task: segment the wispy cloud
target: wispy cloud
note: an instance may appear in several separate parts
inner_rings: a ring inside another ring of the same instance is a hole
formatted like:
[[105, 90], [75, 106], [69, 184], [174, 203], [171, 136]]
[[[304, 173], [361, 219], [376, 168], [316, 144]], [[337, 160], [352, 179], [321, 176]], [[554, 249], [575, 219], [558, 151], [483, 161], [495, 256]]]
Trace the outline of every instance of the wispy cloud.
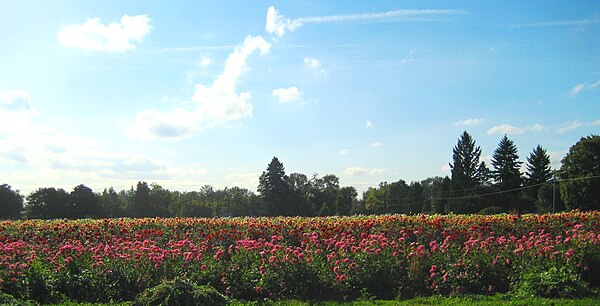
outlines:
[[522, 134], [526, 132], [540, 132], [548, 129], [544, 125], [540, 124], [534, 124], [533, 126], [523, 127], [519, 127], [513, 126], [509, 124], [502, 124], [502, 125], [492, 127], [492, 128], [488, 129], [487, 133], [488, 135], [501, 134], [511, 134], [515, 135]]
[[573, 87], [569, 93], [571, 96], [575, 96], [585, 90], [591, 90], [596, 88], [600, 86], [600, 80], [596, 82], [591, 84], [585, 83], [581, 83], [577, 84]]
[[384, 172], [387, 170], [380, 168], [374, 168], [354, 167], [350, 167], [345, 169], [345, 174], [352, 176], [370, 175], [379, 174]]
[[555, 27], [570, 26], [574, 26], [583, 27], [588, 25], [600, 23], [600, 18], [593, 18], [591, 19], [570, 20], [562, 21], [548, 21], [533, 23], [521, 24], [517, 25], [513, 25], [513, 28], [538, 27]]
[[373, 128], [373, 125], [371, 121], [369, 120], [367, 120], [366, 123], [366, 128], [369, 129]]
[[585, 125], [584, 123], [578, 121], [574, 121], [574, 122], [567, 123], [562, 125], [558, 128], [558, 133], [562, 133], [561, 134], [578, 128]]
[[143, 139], [165, 139], [176, 140], [190, 135], [197, 130], [234, 120], [240, 120], [252, 116], [253, 105], [248, 101], [252, 98], [250, 92], [237, 93], [236, 88], [240, 75], [249, 69], [246, 64], [247, 57], [256, 51], [265, 54], [269, 52], [271, 45], [260, 36], [248, 36], [241, 45], [238, 45], [226, 60], [224, 69], [211, 85], [196, 84], [195, 90], [191, 99], [191, 109], [180, 107], [167, 112], [161, 112], [154, 110], [146, 110], [137, 114], [135, 122], [131, 130], [132, 134]]
[[275, 89], [272, 91], [272, 95], [277, 98], [279, 103], [289, 103], [302, 102], [302, 97], [301, 99], [302, 92], [298, 90], [298, 88], [294, 86], [294, 87], [285, 88], [281, 88]]
[[453, 123], [453, 126], [468, 126], [479, 125], [486, 121], [485, 120], [484, 118], [468, 118], [470, 119], [460, 120], [457, 122]]
[[14, 116], [16, 114], [24, 115], [26, 116], [35, 115], [37, 112], [31, 103], [31, 97], [29, 93], [25, 91], [21, 90], [11, 90], [7, 91], [0, 91], [0, 114], [4, 113], [8, 115], [10, 112], [10, 116]]
[[313, 57], [305, 57], [304, 60], [304, 67], [310, 70], [318, 73], [325, 76], [327, 75], [327, 71], [323, 68], [322, 67], [321, 62], [317, 59]]
[[344, 155], [342, 156], [347, 155], [350, 153], [350, 149], [342, 149], [341, 151], [340, 149], [339, 155]]
[[372, 143], [371, 146], [372, 147], [376, 148], [384, 146], [383, 145], [380, 141], [376, 141]]
[[287, 18], [278, 12], [272, 5], [267, 11], [266, 30], [269, 34], [273, 34], [281, 38], [287, 32], [291, 32], [303, 25], [314, 23], [332, 23], [353, 22], [383, 20], [407, 20], [407, 18], [413, 18], [449, 15], [456, 15], [468, 13], [467, 11], [450, 9], [434, 9], [412, 10], [395, 10], [383, 12], [365, 13], [342, 15], [314, 16], [310, 17], [304, 17], [295, 19]]
[[135, 43], [140, 42], [150, 31], [150, 18], [145, 15], [132, 16], [124, 15], [119, 22], [113, 22], [105, 25], [100, 22], [100, 18], [91, 18], [81, 25], [75, 24], [65, 26], [58, 32], [57, 39], [62, 45], [79, 48], [90, 51], [117, 52], [122, 52], [136, 48]]

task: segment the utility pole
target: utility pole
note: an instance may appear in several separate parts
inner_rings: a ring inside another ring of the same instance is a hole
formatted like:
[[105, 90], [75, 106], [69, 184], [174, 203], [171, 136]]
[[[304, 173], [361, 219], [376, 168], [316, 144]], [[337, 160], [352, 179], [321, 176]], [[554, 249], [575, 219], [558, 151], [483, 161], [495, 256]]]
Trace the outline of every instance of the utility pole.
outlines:
[[556, 171], [554, 168], [553, 173], [553, 195], [552, 208], [552, 212], [555, 213], [555, 209], [556, 193]]

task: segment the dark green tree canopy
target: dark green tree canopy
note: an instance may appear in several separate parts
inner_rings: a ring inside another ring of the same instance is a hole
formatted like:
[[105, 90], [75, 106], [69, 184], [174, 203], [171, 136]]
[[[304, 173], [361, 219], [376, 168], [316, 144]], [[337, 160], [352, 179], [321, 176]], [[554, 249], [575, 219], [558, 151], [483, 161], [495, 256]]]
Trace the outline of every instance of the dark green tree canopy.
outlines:
[[267, 214], [272, 215], [288, 215], [293, 213], [289, 205], [290, 188], [283, 164], [274, 156], [272, 160], [269, 164], [266, 169], [259, 178], [258, 192], [262, 197], [266, 206]]
[[21, 217], [21, 211], [23, 207], [23, 196], [17, 191], [12, 190], [10, 186], [6, 184], [2, 184], [0, 187], [0, 219], [13, 219]]
[[73, 190], [70, 195], [70, 200], [69, 204], [72, 216], [74, 218], [94, 217], [98, 216], [100, 212], [99, 201], [98, 196], [88, 187], [84, 185], [78, 185]]
[[134, 217], [147, 217], [154, 216], [154, 211], [150, 201], [150, 188], [146, 182], [139, 181], [136, 186], [133, 196], [133, 206], [132, 213]]
[[491, 162], [494, 169], [492, 173], [495, 181], [501, 190], [506, 190], [520, 187], [522, 183], [522, 175], [520, 169], [521, 162], [519, 160], [518, 152], [514, 142], [504, 135], [497, 148], [493, 153]]
[[468, 189], [487, 181], [488, 170], [484, 162], [480, 162], [481, 148], [475, 145], [475, 142], [469, 133], [464, 130], [453, 150], [453, 161], [450, 165], [451, 170], [452, 182], [454, 186], [463, 189]]
[[527, 185], [533, 185], [547, 182], [551, 180], [553, 175], [551, 169], [550, 158], [545, 149], [544, 149], [539, 145], [535, 148], [534, 148], [527, 159], [526, 168], [527, 166]]
[[592, 135], [580, 139], [576, 144], [571, 147], [568, 153], [562, 161], [562, 165], [560, 169], [560, 175], [561, 179], [560, 186], [561, 196], [564, 203], [569, 209], [594, 210], [600, 209], [600, 136], [596, 135]]
[[27, 197], [27, 205], [26, 207], [28, 218], [40, 218], [44, 219], [53, 218], [62, 218], [71, 217], [72, 212], [68, 209], [68, 204], [70, 200], [70, 194], [61, 188], [57, 189], [53, 188], [39, 188], [39, 189], [31, 193]]

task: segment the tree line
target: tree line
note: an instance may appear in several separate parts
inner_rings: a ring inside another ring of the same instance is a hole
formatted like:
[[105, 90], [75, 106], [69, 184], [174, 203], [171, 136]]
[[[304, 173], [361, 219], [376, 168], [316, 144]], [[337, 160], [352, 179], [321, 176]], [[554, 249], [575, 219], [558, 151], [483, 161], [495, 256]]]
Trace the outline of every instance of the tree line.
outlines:
[[216, 189], [206, 184], [197, 191], [186, 192], [170, 191], [155, 183], [139, 182], [128, 190], [117, 191], [112, 187], [97, 193], [85, 185], [78, 185], [70, 192], [60, 188], [39, 188], [25, 197], [5, 183], [0, 186], [0, 219], [31, 218], [43, 219], [60, 218], [152, 217], [274, 216], [314, 216], [399, 213], [480, 213], [484, 214], [507, 212], [524, 213], [535, 212], [542, 213], [570, 209], [593, 210], [600, 208], [600, 137], [595, 135], [581, 138], [562, 160], [561, 168], [555, 174], [551, 168], [549, 155], [541, 145], [536, 146], [526, 158], [524, 173], [515, 143], [505, 135], [493, 153], [490, 167], [481, 158], [481, 149], [466, 130], [459, 138], [453, 149], [450, 177], [431, 177], [421, 181], [408, 183], [401, 179], [395, 182], [384, 182], [365, 191], [359, 200], [356, 188], [349, 186], [340, 186], [339, 178], [333, 174], [307, 176], [301, 173], [286, 174], [284, 166], [277, 157], [273, 158], [259, 178], [257, 193], [240, 187]]

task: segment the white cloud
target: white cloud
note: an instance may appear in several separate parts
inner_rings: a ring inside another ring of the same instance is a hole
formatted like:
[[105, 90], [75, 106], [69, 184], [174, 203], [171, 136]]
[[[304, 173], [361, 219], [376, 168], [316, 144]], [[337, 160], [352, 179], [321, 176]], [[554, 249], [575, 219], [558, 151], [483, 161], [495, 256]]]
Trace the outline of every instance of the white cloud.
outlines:
[[196, 131], [231, 121], [244, 119], [252, 116], [253, 106], [249, 101], [252, 97], [250, 92], [237, 93], [236, 88], [240, 75], [249, 69], [246, 64], [247, 57], [257, 50], [264, 54], [269, 52], [271, 45], [260, 36], [248, 36], [241, 45], [236, 46], [234, 50], [226, 60], [224, 69], [211, 85], [197, 84], [188, 108], [179, 108], [165, 112], [161, 112], [154, 110], [146, 110], [138, 113], [130, 132], [134, 135], [143, 139], [171, 139], [176, 140], [190, 135]]
[[443, 172], [447, 173], [451, 171], [451, 169], [450, 164], [447, 163], [445, 164], [439, 169]]
[[313, 23], [329, 23], [352, 22], [364, 21], [387, 20], [392, 20], [404, 17], [409, 17], [413, 20], [419, 17], [429, 17], [437, 15], [449, 15], [464, 14], [468, 11], [461, 10], [439, 9], [409, 10], [396, 10], [383, 12], [342, 15], [317, 16], [292, 19], [285, 17], [281, 14], [272, 6], [267, 10], [266, 27], [266, 31], [270, 34], [274, 34], [281, 38], [287, 32], [291, 32], [303, 25]]
[[571, 130], [576, 129], [584, 125], [585, 124], [577, 121], [575, 121], [570, 123], [564, 124], [560, 127], [558, 128], [558, 132], [561, 133], [561, 134]]
[[317, 69], [321, 67], [321, 64], [319, 60], [315, 58], [304, 58], [304, 64], [306, 68], [313, 69]]
[[600, 126], [600, 120], [597, 120], [593, 122], [589, 125], [594, 126]]
[[276, 35], [281, 38], [287, 31], [293, 31], [302, 24], [297, 21], [292, 20], [288, 18], [286, 18], [277, 11], [274, 6], [268, 8], [266, 20], [266, 24], [265, 28], [267, 33]]
[[541, 124], [534, 124], [533, 126], [529, 127], [526, 128], [527, 131], [538, 132], [544, 131], [548, 129], [543, 125]]
[[[262, 172], [233, 172], [226, 175], [225, 178], [230, 186], [234, 186], [242, 188], [246, 188], [250, 190], [254, 190], [259, 183], [259, 178]], [[232, 171], [240, 171], [234, 169]]]
[[374, 168], [354, 167], [350, 167], [345, 169], [345, 174], [352, 176], [370, 175], [379, 174], [384, 172], [387, 170], [380, 168]]
[[371, 129], [369, 128], [373, 128], [373, 125], [371, 121], [369, 120], [367, 120], [366, 123], [366, 128]]
[[119, 22], [112, 22], [107, 25], [101, 24], [100, 18], [95, 18], [89, 19], [81, 25], [75, 24], [64, 26], [58, 33], [57, 38], [60, 43], [65, 46], [79, 48], [90, 51], [119, 52], [127, 51], [136, 47], [135, 43], [140, 42], [150, 31], [150, 18], [145, 15], [132, 16], [124, 15]]
[[374, 142], [370, 145], [373, 147], [381, 147], [384, 145], [379, 141], [375, 141], [377, 142]]
[[585, 83], [582, 83], [575, 85], [571, 91], [570, 90], [570, 95], [573, 96], [574, 96], [578, 94], [584, 89], [585, 89], [587, 84]]
[[502, 124], [502, 125], [491, 127], [493, 128], [488, 129], [487, 133], [488, 135], [501, 134], [511, 134], [515, 135], [522, 134], [526, 132], [539, 132], [547, 130], [545, 126], [541, 124], [534, 124], [533, 126], [523, 127], [518, 127], [507, 124]]
[[212, 59], [208, 57], [203, 57], [198, 63], [197, 67], [205, 67], [211, 64], [212, 63]]
[[568, 26], [576, 26], [581, 28], [587, 25], [592, 24], [600, 23], [600, 18], [594, 18], [590, 19], [575, 20], [561, 21], [550, 21], [534, 23], [524, 24], [512, 26], [515, 28], [532, 27], [545, 27]]
[[464, 14], [468, 12], [463, 10], [439, 9], [428, 9], [418, 10], [415, 9], [411, 10], [395, 10], [383, 12], [371, 13], [366, 13], [343, 15], [339, 15], [319, 16], [299, 18], [294, 20], [301, 24], [314, 23], [333, 23], [342, 22], [365, 21], [388, 19], [396, 17], [412, 17], [438, 15], [447, 15]]
[[302, 100], [301, 98], [302, 92], [299, 91], [297, 87], [291, 87], [287, 88], [281, 88], [275, 89], [272, 91], [272, 95], [278, 99], [279, 103], [288, 103], [301, 102]]
[[[11, 113], [1, 113], [0, 128], [0, 178], [10, 178], [10, 184], [16, 187], [25, 195], [37, 188], [50, 186], [69, 190], [79, 184], [84, 184], [97, 191], [110, 186], [120, 189], [126, 189], [139, 180], [158, 183], [166, 187], [169, 184], [180, 190], [195, 190], [206, 178], [207, 170], [196, 164], [177, 165], [172, 162], [166, 162], [143, 155], [102, 150], [96, 139], [57, 130], [45, 123], [42, 116], [20, 116], [13, 110]], [[19, 93], [18, 97], [26, 96], [29, 109], [34, 109], [28, 94]], [[5, 103], [7, 96], [16, 96], [2, 91], [0, 95]]]
[[600, 86], [600, 81], [598, 81], [596, 82], [591, 84], [585, 83], [581, 83], [577, 84], [573, 87], [569, 93], [571, 96], [575, 96], [585, 90], [591, 90], [596, 88]]
[[29, 93], [25, 91], [21, 90], [13, 90], [9, 91], [0, 91], [0, 114], [4, 113], [6, 114], [10, 113], [12, 116], [18, 114], [27, 116], [31, 115], [35, 115], [37, 112], [31, 103], [31, 97]]
[[324, 76], [328, 76], [326, 75], [328, 74], [326, 70], [322, 68], [321, 62], [317, 59], [313, 57], [305, 57], [304, 60], [304, 67], [308, 69]]
[[503, 125], [493, 127], [489, 129], [488, 129], [487, 133], [488, 135], [499, 134], [522, 134], [524, 131], [524, 129], [506, 124], [501, 124]]
[[453, 126], [469, 126], [478, 125], [482, 124], [485, 120], [484, 118], [468, 118], [470, 119], [460, 120], [457, 122], [453, 123]]
[[341, 151], [340, 149], [339, 155], [344, 155], [342, 156], [347, 155], [350, 153], [350, 149], [342, 149]]

